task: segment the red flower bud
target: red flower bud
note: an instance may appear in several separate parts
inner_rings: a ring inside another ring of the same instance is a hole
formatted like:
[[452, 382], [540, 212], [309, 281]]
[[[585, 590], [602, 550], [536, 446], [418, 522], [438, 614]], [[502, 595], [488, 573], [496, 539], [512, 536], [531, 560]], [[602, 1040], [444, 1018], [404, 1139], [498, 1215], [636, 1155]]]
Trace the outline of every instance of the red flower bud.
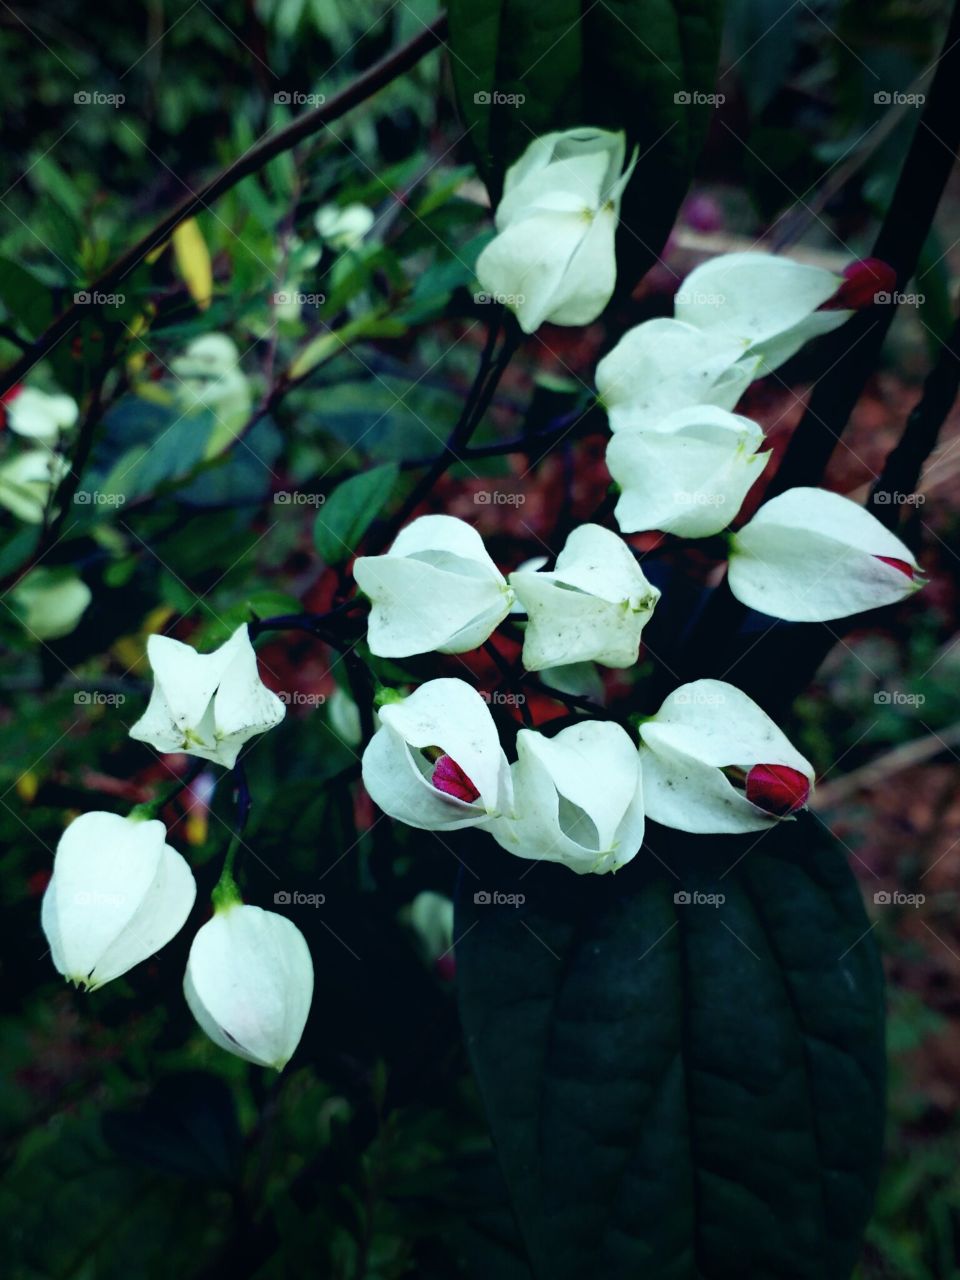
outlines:
[[875, 558], [888, 565], [898, 570], [913, 581], [916, 573], [915, 567], [907, 562], [896, 558], [877, 555]]
[[442, 754], [436, 761], [431, 778], [432, 785], [442, 792], [460, 800], [470, 803], [479, 798], [480, 793], [472, 781], [450, 756]]
[[877, 294], [890, 294], [895, 291], [897, 282], [896, 273], [890, 265], [878, 258], [869, 258], [849, 264], [843, 271], [843, 282], [835, 294], [820, 306], [819, 310], [860, 310], [877, 302]]
[[806, 776], [795, 769], [783, 765], [759, 764], [751, 768], [746, 779], [746, 795], [748, 800], [774, 816], [783, 817], [794, 813], [805, 806], [809, 797], [810, 785]]

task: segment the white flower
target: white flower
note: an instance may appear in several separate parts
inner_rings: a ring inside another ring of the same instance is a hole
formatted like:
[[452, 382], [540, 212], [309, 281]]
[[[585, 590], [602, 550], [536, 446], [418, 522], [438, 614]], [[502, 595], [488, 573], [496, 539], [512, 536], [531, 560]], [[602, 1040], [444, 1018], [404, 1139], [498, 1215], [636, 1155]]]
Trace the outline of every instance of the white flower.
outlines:
[[637, 663], [642, 632], [661, 594], [648, 582], [628, 546], [615, 533], [595, 524], [583, 524], [571, 532], [552, 572], [519, 570], [510, 575], [510, 583], [528, 615], [522, 654], [523, 664], [529, 672], [590, 660], [621, 669]]
[[522, 729], [517, 736], [518, 761], [512, 767], [514, 802], [511, 812], [490, 825], [490, 832], [502, 847], [522, 858], [560, 862], [579, 873], [603, 873], [617, 869], [634, 857], [642, 845], [644, 830], [644, 799], [639, 752], [624, 729], [613, 722], [587, 721], [565, 728], [550, 739], [533, 730]]
[[352, 203], [342, 207], [332, 204], [321, 206], [317, 211], [315, 217], [315, 226], [319, 236], [337, 249], [354, 249], [359, 245], [375, 223], [375, 215], [371, 209], [361, 203]]
[[371, 797], [389, 816], [415, 827], [434, 830], [453, 830], [487, 823], [509, 806], [510, 773], [489, 708], [480, 694], [463, 680], [443, 678], [427, 682], [406, 698], [387, 703], [378, 710], [381, 725], [366, 748], [362, 761], [363, 782]]
[[310, 951], [300, 930], [287, 918], [251, 905], [234, 903], [220, 907], [198, 932], [191, 946], [184, 982], [184, 993], [190, 1010], [204, 1032], [222, 1049], [258, 1065], [282, 1070], [295, 1051], [303, 1033], [312, 1000], [314, 977]]
[[710, 405], [681, 408], [661, 418], [656, 428], [620, 430], [609, 442], [606, 457], [608, 469], [622, 491], [614, 513], [621, 529], [629, 533], [656, 529], [686, 537], [705, 537], [719, 532], [733, 521], [749, 490], [768, 463], [770, 452], [758, 452], [765, 440], [761, 427], [750, 419]]
[[676, 410], [697, 405], [714, 405], [731, 410], [757, 373], [759, 358], [744, 358], [744, 341], [720, 332], [706, 331], [671, 318], [655, 318], [630, 329], [596, 368], [596, 386], [612, 431], [659, 426], [663, 417]]
[[823, 268], [767, 253], [740, 252], [717, 256], [696, 268], [684, 281], [675, 299], [675, 317], [715, 337], [740, 340], [750, 356], [762, 356], [762, 373], [768, 373], [786, 361], [810, 339], [839, 327], [853, 312], [846, 309], [822, 309], [844, 284], [843, 277]]
[[72, 427], [76, 422], [78, 415], [78, 405], [73, 398], [65, 394], [49, 394], [34, 388], [24, 387], [5, 401], [6, 418], [9, 428], [16, 434], [33, 439], [49, 447], [55, 445], [61, 433]]
[[272, 728], [282, 720], [286, 711], [282, 700], [262, 683], [246, 623], [213, 653], [201, 655], [188, 645], [168, 637], [153, 635], [148, 640], [147, 653], [154, 675], [154, 688], [146, 712], [130, 731], [130, 736], [166, 753], [185, 752], [232, 768], [243, 745], [254, 736]]
[[92, 990], [117, 977], [154, 954], [175, 936], [187, 919], [195, 899], [196, 888], [193, 876], [184, 858], [166, 843], [166, 830], [162, 822], [124, 817], [106, 812], [91, 812], [76, 818], [61, 836], [56, 852], [53, 873], [42, 902], [42, 924], [56, 969], [72, 982]]
[[356, 559], [353, 573], [359, 588], [373, 601], [368, 623], [368, 640], [372, 653], [384, 657], [404, 657], [425, 652], [460, 653], [480, 646], [509, 612], [514, 595], [486, 551], [478, 531], [464, 521], [445, 515], [427, 515], [413, 521], [400, 532], [387, 554]]
[[647, 816], [664, 825], [694, 833], [738, 833], [763, 830], [805, 806], [814, 777], [813, 768], [768, 716], [745, 694], [726, 682], [705, 679], [681, 686], [665, 700], [657, 714], [641, 724], [641, 755]]
[[731, 538], [728, 578], [731, 592], [745, 605], [767, 615], [792, 621], [815, 622], [839, 618], [901, 600], [925, 584], [912, 552], [868, 511], [845, 497], [816, 488], [793, 488], [764, 503], [750, 522]]
[[232, 443], [249, 419], [252, 406], [252, 392], [250, 384], [240, 365], [240, 353], [234, 341], [227, 334], [212, 333], [201, 336], [190, 343], [185, 352], [171, 361], [170, 368], [177, 381], [176, 394], [182, 412], [207, 411], [216, 419], [203, 455], [208, 459], [215, 456]]
[[477, 279], [493, 301], [504, 299], [517, 316], [522, 330], [533, 334], [545, 321], [566, 326], [592, 323], [608, 303], [616, 281], [615, 237], [622, 193], [633, 171], [635, 158], [624, 171], [625, 135], [584, 127], [537, 138], [506, 174], [503, 197], [494, 217], [498, 234], [483, 250], [477, 262]]
[[30, 523], [42, 523], [51, 491], [57, 487], [69, 471], [69, 465], [65, 458], [49, 450], [29, 450], [16, 456], [0, 467], [0, 503], [20, 519]]
[[71, 571], [41, 567], [35, 569], [17, 584], [12, 593], [14, 600], [23, 612], [23, 624], [25, 629], [40, 640], [56, 639], [71, 634], [92, 599], [92, 593], [86, 583]]

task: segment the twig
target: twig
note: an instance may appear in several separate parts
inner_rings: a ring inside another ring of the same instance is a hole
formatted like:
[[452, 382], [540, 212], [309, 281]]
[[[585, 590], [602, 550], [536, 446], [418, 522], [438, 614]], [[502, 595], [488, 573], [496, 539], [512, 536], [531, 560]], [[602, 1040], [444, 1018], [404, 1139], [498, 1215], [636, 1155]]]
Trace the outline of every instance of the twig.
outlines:
[[[203, 186], [182, 201], [133, 246], [106, 268], [88, 288], [88, 293], [107, 293], [134, 270], [152, 250], [167, 240], [177, 226], [239, 183], [242, 179], [258, 171], [271, 160], [322, 129], [416, 65], [425, 55], [441, 44], [446, 30], [446, 15], [442, 12], [430, 25], [426, 26], [406, 43], [371, 66], [341, 92], [319, 107], [300, 116], [275, 133], [267, 135]], [[47, 355], [78, 321], [80, 306], [73, 302], [47, 328], [18, 360], [0, 375], [0, 395], [26, 375], [35, 363]]]
[[951, 751], [960, 744], [960, 721], [937, 733], [933, 733], [898, 746], [862, 766], [815, 790], [812, 797], [811, 807], [821, 810], [842, 804], [859, 791], [873, 787], [890, 777], [905, 770], [934, 759], [944, 751]]

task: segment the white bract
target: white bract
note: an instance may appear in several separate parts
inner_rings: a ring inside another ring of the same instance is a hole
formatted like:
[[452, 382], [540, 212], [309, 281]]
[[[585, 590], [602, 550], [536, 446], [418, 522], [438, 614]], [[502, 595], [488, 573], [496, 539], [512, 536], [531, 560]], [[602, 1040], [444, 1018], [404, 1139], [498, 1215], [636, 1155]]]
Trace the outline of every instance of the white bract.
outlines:
[[615, 533], [595, 524], [583, 524], [571, 533], [552, 571], [517, 570], [508, 579], [528, 615], [521, 660], [528, 671], [534, 671], [591, 660], [613, 668], [625, 668], [637, 662], [642, 632], [661, 594], [648, 582], [628, 546]]
[[426, 962], [437, 969], [440, 976], [448, 978], [453, 976], [454, 968], [453, 944], [454, 940], [454, 904], [449, 898], [432, 891], [423, 891], [417, 895], [410, 905], [408, 918], [410, 926], [416, 935], [420, 950]]
[[184, 993], [193, 1016], [210, 1039], [224, 1050], [256, 1064], [282, 1070], [295, 1051], [303, 1033], [312, 1000], [314, 977], [310, 952], [302, 933], [289, 919], [273, 912], [236, 902], [218, 908], [213, 917], [198, 932], [191, 947], [184, 982]]
[[216, 419], [204, 452], [204, 458], [212, 458], [230, 444], [248, 421], [252, 405], [252, 391], [249, 381], [240, 364], [240, 353], [234, 341], [224, 333], [209, 333], [192, 341], [184, 353], [171, 361], [170, 369], [177, 380], [177, 396], [183, 412], [206, 409]]
[[700, 405], [715, 405], [724, 409], [732, 409], [757, 373], [759, 357], [744, 357], [745, 341], [666, 317], [647, 320], [627, 332], [596, 368], [597, 391], [613, 431], [659, 426], [664, 416], [678, 409]]
[[634, 158], [624, 171], [625, 135], [586, 127], [550, 134], [535, 140], [506, 174], [503, 197], [494, 216], [498, 234], [483, 250], [477, 262], [477, 279], [492, 301], [504, 301], [515, 313], [525, 333], [534, 333], [545, 321], [566, 326], [592, 323], [607, 305], [616, 281], [615, 237], [622, 194], [636, 163]]
[[772, 720], [747, 695], [726, 682], [704, 679], [682, 686], [668, 696], [655, 716], [641, 724], [641, 755], [647, 816], [667, 826], [692, 833], [737, 833], [762, 830], [791, 815], [806, 803], [814, 775], [812, 765], [796, 750]]
[[139, 820], [104, 812], [91, 812], [76, 818], [61, 836], [56, 852], [53, 873], [43, 899], [41, 921], [56, 969], [73, 983], [92, 990], [126, 972], [168, 943], [184, 924], [195, 900], [196, 886], [187, 862], [166, 841], [166, 828], [159, 820]]
[[57, 639], [71, 634], [92, 599], [92, 593], [86, 583], [74, 573], [68, 570], [40, 567], [35, 569], [17, 584], [12, 593], [14, 601], [22, 612], [23, 627], [39, 640]]
[[518, 760], [512, 767], [514, 798], [512, 811], [492, 824], [489, 831], [503, 848], [522, 858], [560, 862], [579, 873], [602, 873], [615, 870], [633, 858], [642, 846], [644, 830], [644, 792], [637, 748], [623, 728], [613, 722], [583, 721], [548, 738], [533, 730], [523, 729], [517, 735]]
[[835, 296], [845, 280], [830, 270], [767, 253], [740, 252], [717, 256], [696, 268], [685, 279], [675, 298], [675, 317], [714, 338], [741, 341], [749, 355], [762, 357], [761, 374], [777, 368], [812, 338], [837, 328], [853, 314], [852, 309], [820, 309]]
[[762, 613], [785, 620], [811, 622], [831, 620], [899, 601], [924, 585], [915, 558], [905, 544], [862, 507], [845, 497], [817, 488], [793, 488], [764, 503], [750, 522], [732, 537], [728, 573], [730, 590], [743, 604]]
[[273, 727], [283, 719], [286, 709], [280, 698], [262, 683], [247, 627], [244, 623], [213, 653], [201, 655], [190, 646], [169, 637], [154, 635], [148, 639], [147, 653], [154, 675], [154, 687], [146, 712], [130, 730], [130, 736], [166, 753], [185, 752], [232, 768], [243, 745], [252, 737]]
[[34, 388], [24, 387], [5, 401], [6, 419], [11, 431], [50, 447], [56, 444], [61, 434], [76, 423], [79, 411], [76, 401], [67, 394], [49, 394]]
[[359, 203], [352, 203], [342, 207], [331, 204], [321, 206], [317, 211], [315, 217], [315, 226], [320, 237], [335, 248], [342, 249], [352, 249], [357, 247], [375, 223], [375, 215], [369, 207]]
[[655, 428], [621, 430], [609, 441], [606, 457], [608, 469], [622, 491], [614, 513], [623, 532], [659, 530], [687, 537], [706, 537], [719, 532], [734, 520], [746, 495], [769, 461], [770, 452], [758, 452], [765, 441], [761, 427], [750, 419], [710, 405], [681, 408], [662, 417]]
[[0, 503], [20, 519], [30, 523], [39, 523], [43, 520], [51, 491], [57, 487], [69, 471], [69, 465], [65, 458], [49, 450], [39, 449], [22, 452], [0, 467]]
[[368, 640], [372, 653], [385, 657], [404, 657], [425, 652], [460, 653], [480, 646], [509, 612], [515, 597], [487, 552], [477, 531], [464, 521], [445, 515], [426, 515], [403, 528], [386, 554], [358, 558], [353, 568], [357, 585], [373, 602], [368, 623]]
[[380, 726], [366, 748], [362, 761], [363, 782], [371, 798], [390, 816], [414, 827], [436, 830], [453, 830], [487, 823], [510, 806], [510, 770], [487, 704], [477, 691], [461, 679], [440, 678], [427, 682], [405, 698], [389, 702], [379, 709]]

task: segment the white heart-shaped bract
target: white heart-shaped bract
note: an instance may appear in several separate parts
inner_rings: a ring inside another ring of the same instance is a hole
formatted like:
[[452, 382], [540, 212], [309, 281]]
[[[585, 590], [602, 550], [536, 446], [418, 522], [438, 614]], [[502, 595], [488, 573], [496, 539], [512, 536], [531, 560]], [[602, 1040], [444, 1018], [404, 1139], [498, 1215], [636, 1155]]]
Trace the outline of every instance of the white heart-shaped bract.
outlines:
[[644, 827], [644, 795], [638, 750], [624, 729], [613, 722], [587, 720], [564, 729], [550, 739], [535, 730], [522, 729], [517, 736], [518, 761], [512, 766], [513, 810], [491, 823], [489, 831], [503, 848], [522, 858], [562, 863], [578, 873], [602, 873], [615, 870], [633, 858], [642, 846]]
[[712, 405], [731, 410], [757, 373], [758, 358], [745, 358], [746, 341], [720, 332], [705, 331], [675, 319], [659, 317], [644, 322], [628, 331], [596, 368], [596, 387], [613, 432], [659, 426], [662, 419], [676, 410], [692, 406]]
[[61, 434], [76, 424], [79, 412], [77, 402], [67, 394], [51, 394], [25, 386], [5, 402], [7, 426], [15, 433], [50, 447], [56, 444]]
[[373, 653], [383, 657], [404, 657], [427, 652], [460, 653], [479, 647], [506, 616], [514, 601], [505, 579], [487, 553], [480, 534], [465, 521], [446, 515], [425, 515], [403, 528], [386, 554], [358, 558], [354, 565], [354, 579], [373, 604], [368, 621], [368, 642]]
[[813, 337], [840, 327], [853, 312], [849, 310], [817, 310], [837, 293], [844, 279], [832, 271], [772, 254], [755, 252], [740, 252], [716, 256], [697, 267], [685, 279], [675, 298], [675, 318], [712, 335], [745, 342], [749, 355], [762, 357], [761, 373], [771, 372]]
[[189, 645], [168, 637], [151, 635], [146, 650], [154, 675], [154, 687], [146, 712], [130, 730], [130, 736], [153, 746], [160, 752], [185, 752], [232, 768], [243, 745], [251, 738], [277, 725], [286, 714], [283, 701], [263, 684], [246, 624], [242, 624], [223, 645], [210, 654], [201, 655]]
[[92, 990], [119, 976], [158, 951], [180, 931], [194, 904], [196, 888], [192, 872], [183, 857], [166, 843], [165, 825], [157, 820], [143, 821], [99, 811], [78, 816], [61, 836], [55, 855], [53, 874], [43, 897], [41, 920], [55, 966], [68, 980]]
[[241, 366], [240, 353], [233, 339], [222, 333], [208, 333], [192, 341], [184, 352], [171, 361], [170, 370], [175, 380], [174, 392], [180, 411], [185, 414], [202, 410], [208, 411], [215, 420], [204, 451], [204, 459], [214, 457], [235, 440], [249, 422], [253, 401], [253, 388]]
[[[745, 605], [762, 613], [790, 621], [813, 622], [832, 620], [899, 601], [924, 585], [915, 576], [919, 566], [909, 548], [863, 507], [840, 495], [820, 489], [800, 487], [788, 490], [761, 506], [752, 520], [731, 539], [728, 579], [731, 592]], [[887, 563], [880, 556], [904, 563], [909, 572]]]
[[615, 236], [622, 192], [632, 173], [635, 160], [622, 173], [625, 150], [624, 134], [592, 129], [577, 129], [536, 139], [506, 175], [504, 193], [495, 217], [498, 233], [484, 249], [477, 262], [477, 279], [492, 301], [504, 301], [515, 313], [523, 331], [530, 334], [547, 321], [564, 325], [583, 325], [595, 320], [610, 299], [616, 281]]
[[764, 441], [761, 427], [750, 419], [710, 405], [682, 408], [662, 418], [657, 429], [621, 430], [609, 441], [606, 457], [608, 469], [622, 491], [615, 510], [616, 521], [625, 533], [659, 530], [685, 537], [705, 537], [718, 533], [734, 520], [747, 494], [767, 464], [770, 452], [758, 452]]
[[184, 982], [184, 993], [192, 1014], [208, 1037], [224, 1050], [256, 1064], [282, 1070], [298, 1047], [310, 1009], [314, 982], [313, 966], [308, 946], [300, 930], [287, 918], [252, 905], [236, 903], [220, 908], [198, 932], [191, 946]]
[[[510, 773], [488, 705], [474, 688], [460, 679], [442, 678], [426, 682], [408, 697], [383, 705], [378, 712], [381, 725], [367, 746], [361, 762], [364, 785], [373, 800], [388, 815], [411, 826], [433, 830], [453, 830], [485, 823], [509, 806]], [[424, 753], [424, 749], [436, 749], [456, 763], [480, 794], [471, 803], [437, 788], [431, 780], [434, 764]]]
[[23, 625], [28, 632], [40, 640], [57, 639], [70, 634], [76, 627], [82, 615], [92, 601], [92, 591], [78, 575], [67, 569], [48, 569], [42, 566], [33, 570], [20, 581], [11, 592], [14, 601], [23, 612]]
[[431, 964], [452, 954], [454, 938], [454, 905], [451, 899], [433, 891], [421, 891], [409, 906], [409, 923], [416, 935], [424, 959]]
[[648, 582], [628, 546], [615, 533], [589, 522], [576, 528], [568, 538], [552, 572], [516, 570], [508, 580], [528, 615], [522, 654], [523, 664], [529, 672], [591, 660], [616, 669], [630, 666], [637, 662], [642, 632], [661, 594]]
[[640, 727], [642, 763], [647, 816], [664, 825], [692, 833], [738, 833], [762, 830], [783, 820], [748, 800], [724, 773], [724, 769], [742, 770], [745, 775], [757, 765], [785, 766], [803, 775], [812, 786], [814, 768], [793, 746], [767, 714], [743, 692], [723, 681], [705, 679], [683, 685], [668, 696], [655, 716], [645, 721]]
[[45, 449], [32, 449], [16, 455], [0, 467], [0, 504], [21, 520], [30, 523], [41, 523], [44, 518], [51, 492], [59, 485], [70, 469], [68, 461], [59, 454]]

